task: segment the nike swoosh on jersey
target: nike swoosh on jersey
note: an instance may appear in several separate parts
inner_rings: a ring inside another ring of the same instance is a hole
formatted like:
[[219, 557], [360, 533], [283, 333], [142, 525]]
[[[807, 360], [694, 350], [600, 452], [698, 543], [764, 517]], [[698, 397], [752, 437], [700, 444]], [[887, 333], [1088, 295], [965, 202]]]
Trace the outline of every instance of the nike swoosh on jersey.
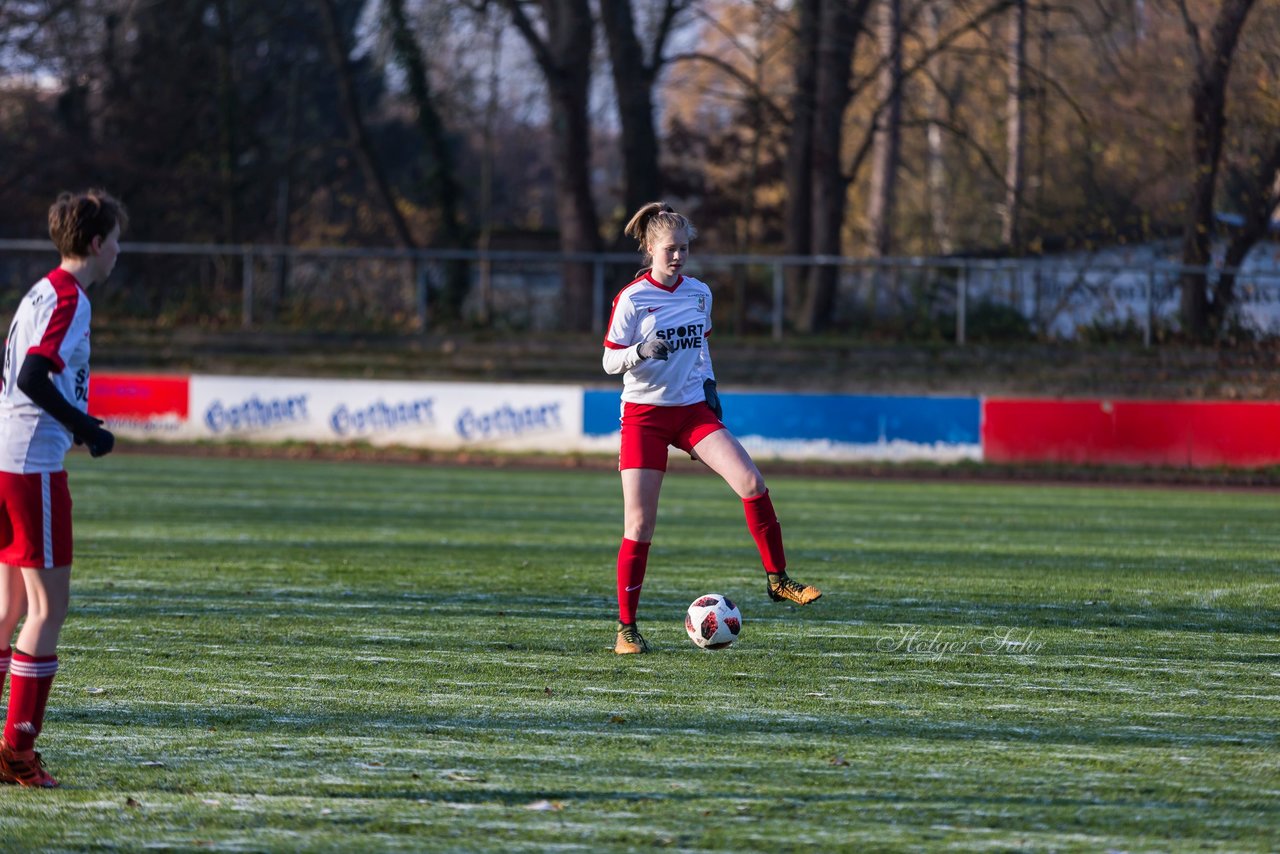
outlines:
[[658, 306], [660, 307], [652, 307], [648, 308], [648, 312], [651, 313], [658, 311], [662, 307]]

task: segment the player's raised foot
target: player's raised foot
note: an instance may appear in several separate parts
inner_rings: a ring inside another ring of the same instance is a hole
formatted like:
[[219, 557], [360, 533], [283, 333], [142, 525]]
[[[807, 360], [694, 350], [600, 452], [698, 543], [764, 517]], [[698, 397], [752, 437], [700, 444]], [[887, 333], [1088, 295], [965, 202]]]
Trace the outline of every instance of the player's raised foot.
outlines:
[[620, 655], [627, 654], [639, 654], [649, 652], [649, 646], [639, 631], [635, 623], [629, 624], [618, 622], [617, 637], [614, 649], [615, 653]]
[[785, 572], [766, 573], [768, 596], [775, 601], [788, 601], [801, 605], [806, 605], [820, 598], [823, 593], [815, 587], [798, 582], [788, 576]]
[[60, 784], [42, 767], [40, 754], [34, 750], [20, 751], [13, 750], [4, 740], [0, 738], [0, 782], [38, 788], [54, 788]]

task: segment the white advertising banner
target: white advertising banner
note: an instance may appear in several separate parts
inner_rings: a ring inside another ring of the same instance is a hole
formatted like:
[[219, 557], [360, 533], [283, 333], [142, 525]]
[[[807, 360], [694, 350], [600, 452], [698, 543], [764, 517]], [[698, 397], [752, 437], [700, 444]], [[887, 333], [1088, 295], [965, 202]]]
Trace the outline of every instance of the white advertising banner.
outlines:
[[397, 445], [443, 449], [482, 448], [505, 450], [565, 451], [575, 449], [582, 435], [582, 389], [576, 386], [454, 383], [192, 376], [190, 390], [190, 420], [182, 438], [260, 441], [362, 442], [374, 445]]

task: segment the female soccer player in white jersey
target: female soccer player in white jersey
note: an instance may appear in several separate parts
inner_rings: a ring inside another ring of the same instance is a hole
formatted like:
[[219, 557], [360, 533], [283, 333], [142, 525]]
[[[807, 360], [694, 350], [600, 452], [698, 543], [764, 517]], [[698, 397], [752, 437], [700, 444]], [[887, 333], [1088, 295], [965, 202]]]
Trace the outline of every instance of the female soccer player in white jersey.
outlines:
[[[121, 203], [102, 191], [60, 195], [49, 211], [49, 233], [61, 257], [60, 265], [27, 291], [16, 312], [6, 338], [0, 399], [0, 592], [0, 695], [5, 671], [9, 672], [9, 696], [6, 720], [0, 740], [0, 782], [48, 789], [59, 784], [45, 769], [33, 746], [41, 730], [49, 692], [58, 664], [55, 648], [68, 606], [72, 548], [72, 511], [63, 458], [73, 442], [85, 445], [94, 458], [111, 452], [115, 437], [88, 413], [90, 308], [85, 289], [108, 278], [119, 253], [119, 236], [128, 219]], [[22, 616], [26, 617], [13, 648], [9, 643]]]
[[608, 374], [623, 374], [620, 468], [624, 501], [624, 532], [617, 562], [619, 623], [614, 651], [619, 654], [644, 653], [649, 647], [637, 628], [636, 615], [670, 444], [694, 456], [722, 477], [742, 500], [748, 526], [764, 563], [769, 598], [805, 605], [819, 598], [821, 591], [787, 577], [781, 529], [764, 480], [748, 453], [723, 424], [707, 342], [711, 329], [712, 294], [706, 283], [680, 273], [689, 256], [689, 243], [697, 233], [689, 220], [664, 203], [653, 202], [638, 210], [624, 231], [638, 241], [649, 265], [615, 299], [604, 346], [603, 367]]

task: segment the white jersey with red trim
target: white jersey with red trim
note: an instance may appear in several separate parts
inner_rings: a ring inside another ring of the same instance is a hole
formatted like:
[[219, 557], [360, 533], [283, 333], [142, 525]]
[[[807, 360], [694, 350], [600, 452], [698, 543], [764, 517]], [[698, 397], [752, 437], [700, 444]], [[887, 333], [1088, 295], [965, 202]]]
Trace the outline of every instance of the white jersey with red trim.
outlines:
[[0, 471], [19, 474], [60, 471], [73, 440], [69, 430], [32, 401], [17, 386], [17, 378], [27, 354], [41, 355], [51, 360], [56, 371], [49, 376], [55, 388], [71, 403], [83, 411], [88, 406], [91, 308], [87, 296], [73, 275], [61, 269], [55, 269], [28, 291], [16, 311], [6, 339], [0, 400]]
[[[705, 282], [682, 275], [671, 287], [660, 284], [647, 272], [621, 291], [615, 299], [605, 341], [607, 371], [610, 352], [631, 350], [626, 359], [618, 362], [618, 371], [626, 368], [622, 398], [624, 402], [669, 406], [689, 405], [705, 400], [703, 385], [705, 379], [714, 378], [707, 341], [711, 330], [712, 295]], [[641, 359], [633, 353], [636, 346], [653, 338], [668, 341], [672, 350], [667, 360]]]

